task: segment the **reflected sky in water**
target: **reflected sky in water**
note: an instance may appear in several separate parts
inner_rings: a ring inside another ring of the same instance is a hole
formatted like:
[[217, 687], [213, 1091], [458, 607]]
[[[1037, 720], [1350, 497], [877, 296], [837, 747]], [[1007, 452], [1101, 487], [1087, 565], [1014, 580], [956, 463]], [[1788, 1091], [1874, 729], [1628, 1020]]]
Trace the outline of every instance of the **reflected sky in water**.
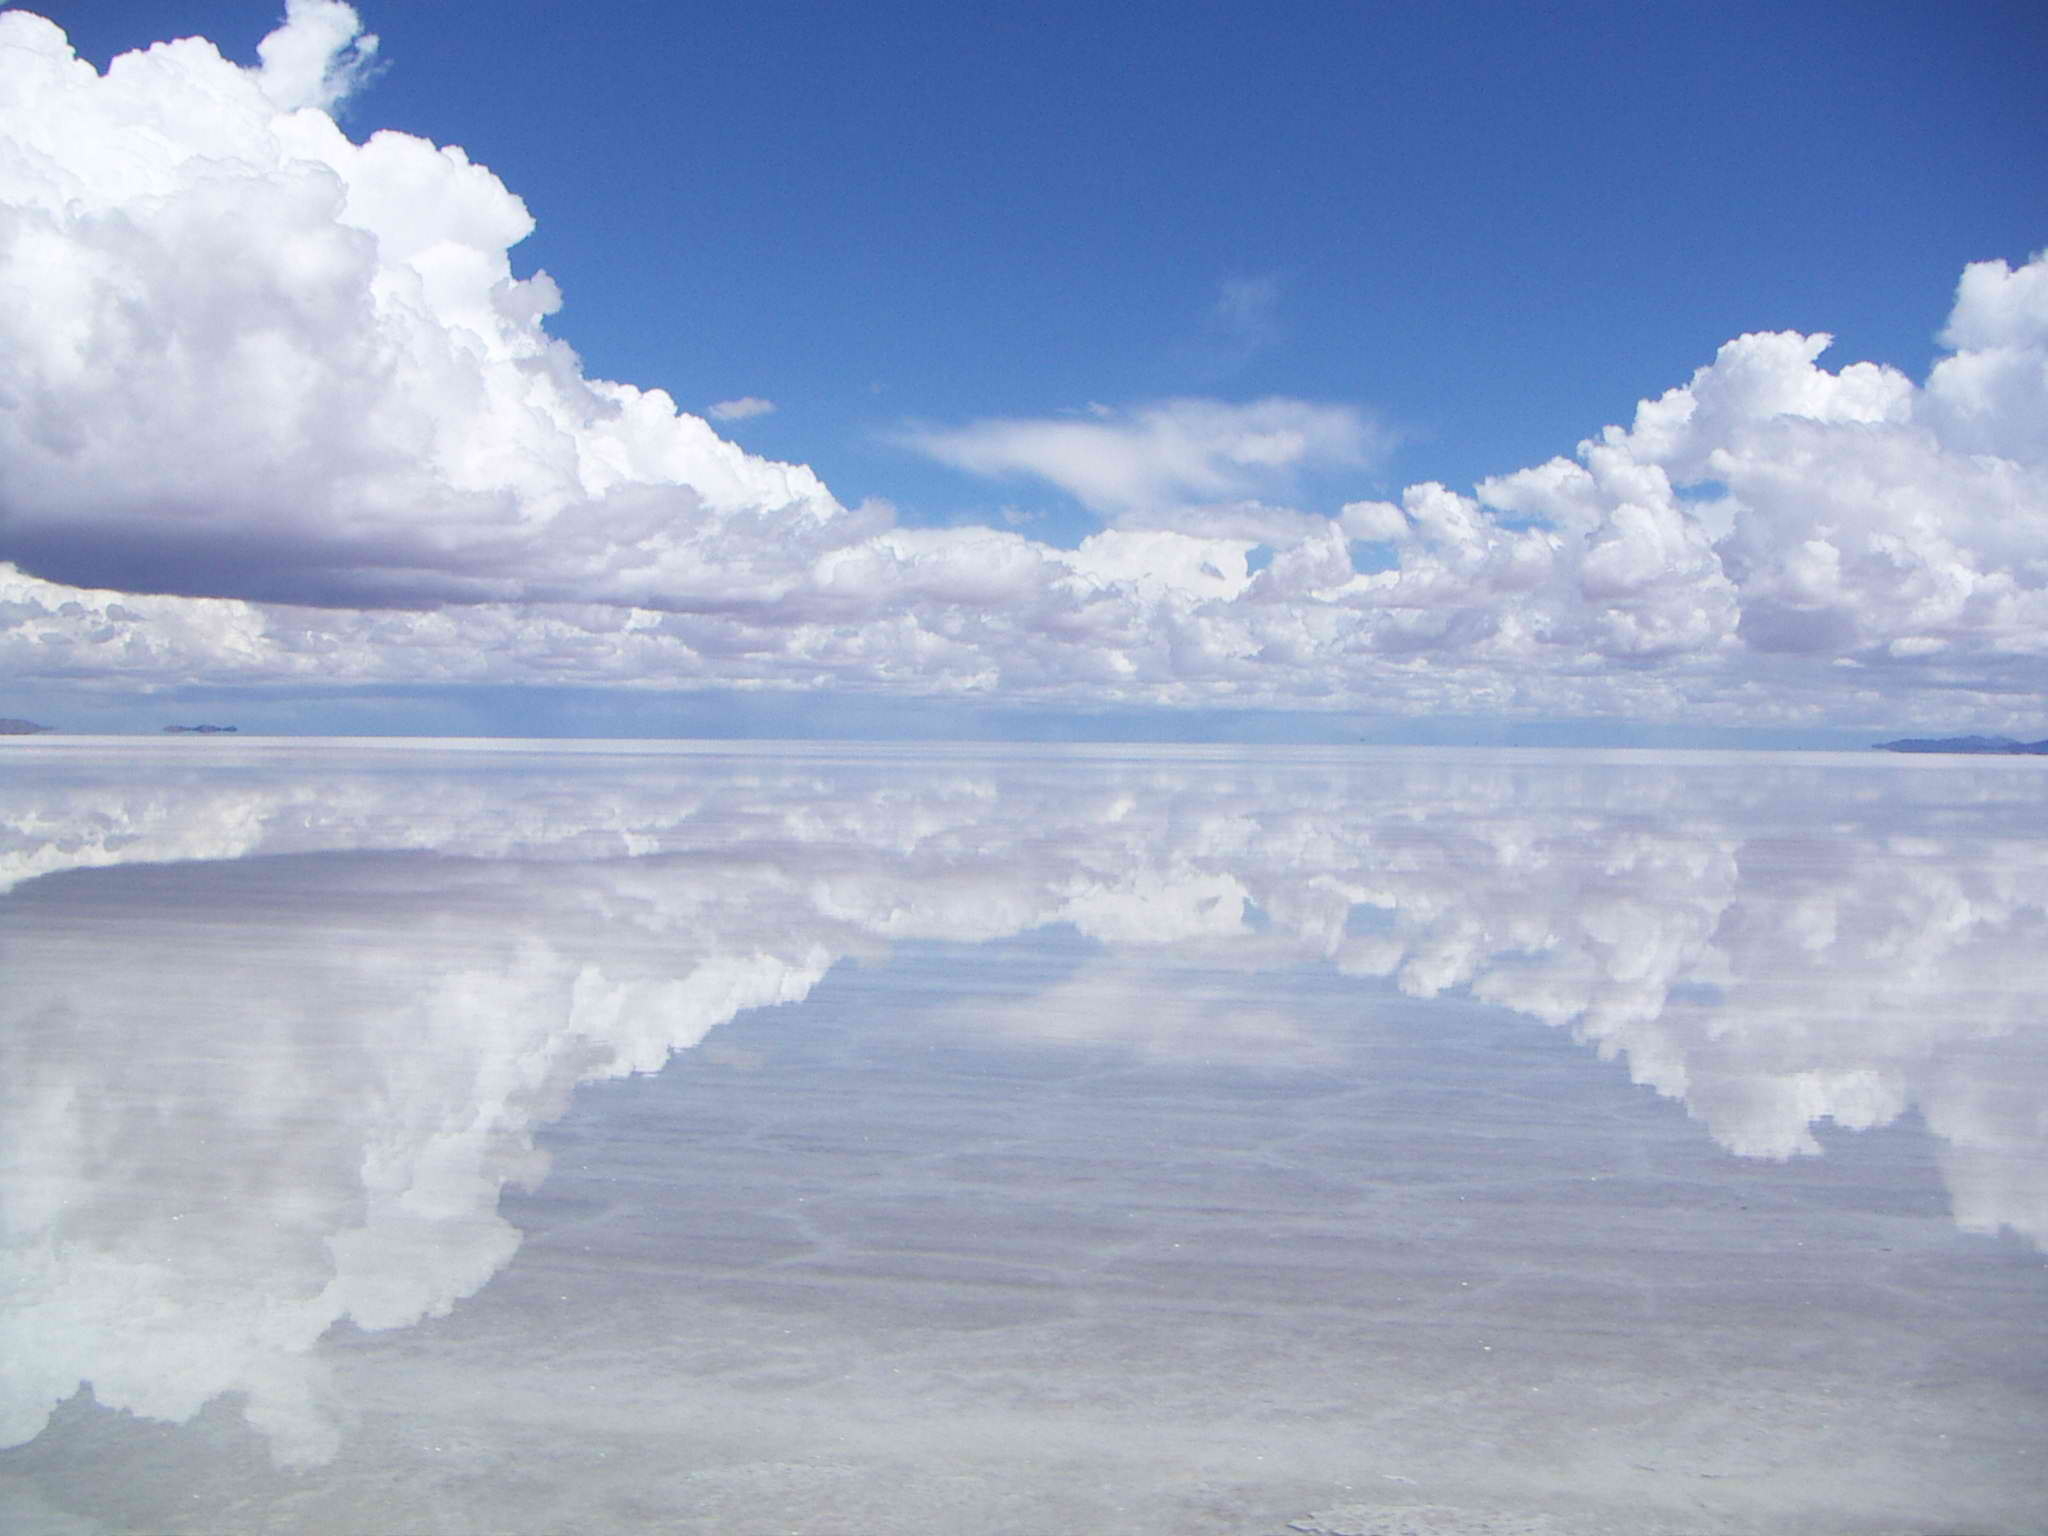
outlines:
[[[313, 1478], [337, 1501], [390, 1334], [429, 1352], [514, 1305], [523, 1274], [571, 1289], [595, 1319], [658, 1271], [717, 1338], [658, 1346], [686, 1358], [662, 1403], [706, 1386], [761, 1407], [765, 1318], [864, 1319], [815, 1334], [805, 1391], [830, 1357], [851, 1417], [876, 1410], [860, 1341], [967, 1309], [986, 1338], [922, 1369], [934, 1381], [972, 1375], [1034, 1430], [1095, 1388], [1082, 1315], [1129, 1306], [1195, 1308], [1199, 1385], [1131, 1341], [1125, 1375], [1156, 1378], [1152, 1417], [1214, 1426], [1220, 1382], [1261, 1380], [1231, 1348], [1346, 1293], [1387, 1335], [1315, 1347], [1320, 1369], [1389, 1370], [1438, 1330], [1405, 1311], [1451, 1259], [1484, 1254], [1496, 1309], [1457, 1324], [1549, 1340], [1541, 1381], [1451, 1380], [1470, 1413], [1500, 1416], [1505, 1392], [1581, 1387], [1620, 1428], [1643, 1365], [1560, 1340], [1559, 1308], [1609, 1306], [1695, 1351], [1734, 1328], [1744, 1350], [1821, 1348], [1764, 1320], [1825, 1278], [1802, 1269], [1777, 1299], [1742, 1287], [1809, 1241], [1848, 1274], [1885, 1268], [1885, 1302], [1844, 1301], [1868, 1331], [1929, 1328], [2037, 1339], [2048, 1216], [2048, 775], [2029, 761], [1710, 755], [1065, 749], [635, 748], [147, 742], [5, 744], [0, 801], [0, 1117], [5, 1301], [0, 1482], [52, 1529], [121, 1529], [86, 1506], [65, 1443], [106, 1410], [201, 1427], [230, 1406], [283, 1480]], [[1536, 1521], [1544, 1496], [1591, 1498], [1567, 1530], [1657, 1511], [1766, 1530], [1790, 1495], [1754, 1469], [1696, 1474], [1724, 1504], [1691, 1508], [1657, 1463], [1634, 1505], [1605, 1469], [1491, 1491]], [[1212, 1516], [1160, 1504], [1158, 1529], [1256, 1531], [1329, 1508], [1393, 1509], [1428, 1473], [1381, 1472], [1375, 1450], [1348, 1495], [1322, 1463]], [[1971, 1410], [1916, 1390], [1911, 1409], [1929, 1436], [2040, 1425], [2040, 1373], [1999, 1383], [1950, 1360]], [[864, 1486], [819, 1492], [808, 1461], [753, 1508], [770, 1528], [859, 1529]], [[2042, 1492], [2002, 1446], [1970, 1475], [1987, 1530]], [[1600, 1246], [1622, 1231], [1723, 1291], [1673, 1290]], [[974, 1530], [1057, 1515], [1150, 1530], [989, 1476], [1015, 1510]], [[593, 1365], [556, 1343], [551, 1393]], [[593, 1209], [589, 1264], [557, 1240]], [[745, 1527], [700, 1486], [706, 1530]], [[1470, 1468], [1428, 1508], [1478, 1497]], [[1349, 1421], [1315, 1386], [1319, 1434]], [[1859, 1366], [1847, 1390], [1899, 1395]], [[1267, 1456], [1248, 1420], [1235, 1455]]]

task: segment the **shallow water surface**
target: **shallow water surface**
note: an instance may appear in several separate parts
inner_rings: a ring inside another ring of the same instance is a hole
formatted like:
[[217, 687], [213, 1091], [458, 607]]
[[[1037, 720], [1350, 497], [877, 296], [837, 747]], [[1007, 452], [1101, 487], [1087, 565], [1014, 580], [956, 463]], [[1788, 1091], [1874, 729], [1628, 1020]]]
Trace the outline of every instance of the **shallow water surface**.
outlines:
[[1729, 754], [41, 740], [0, 742], [0, 1521], [9, 1531], [915, 1533], [1992, 1533], [2042, 1530], [2048, 1395], [2048, 762]]

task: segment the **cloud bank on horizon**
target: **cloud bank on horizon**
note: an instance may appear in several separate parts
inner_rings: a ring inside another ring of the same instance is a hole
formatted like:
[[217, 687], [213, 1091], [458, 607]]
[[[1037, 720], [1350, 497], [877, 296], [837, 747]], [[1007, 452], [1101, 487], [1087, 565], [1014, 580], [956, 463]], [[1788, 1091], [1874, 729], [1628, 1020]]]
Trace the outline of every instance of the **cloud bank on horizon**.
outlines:
[[[295, 0], [250, 69], [194, 38], [117, 57], [102, 76], [42, 17], [0, 12], [0, 562], [0, 665], [19, 685], [90, 690], [440, 684], [831, 690], [1068, 707], [1216, 706], [1772, 725], [2035, 725], [2048, 632], [2048, 256], [1970, 264], [1925, 381], [1873, 362], [1822, 368], [1828, 336], [1756, 332], [1733, 339], [1690, 378], [1562, 456], [1461, 493], [1434, 482], [1322, 507], [1299, 505], [1310, 477], [1371, 476], [1391, 438], [1362, 408], [1296, 399], [1173, 399], [1046, 418], [906, 428], [913, 449], [981, 476], [1033, 476], [1074, 496], [1103, 526], [1071, 549], [997, 529], [900, 527], [886, 503], [842, 504], [810, 469], [749, 455], [660, 390], [593, 378], [547, 324], [562, 296], [546, 273], [516, 279], [508, 253], [534, 226], [522, 200], [460, 150], [391, 131], [352, 140], [329, 114], [370, 73], [376, 42], [339, 0]], [[722, 422], [774, 409], [748, 396], [708, 408]]]

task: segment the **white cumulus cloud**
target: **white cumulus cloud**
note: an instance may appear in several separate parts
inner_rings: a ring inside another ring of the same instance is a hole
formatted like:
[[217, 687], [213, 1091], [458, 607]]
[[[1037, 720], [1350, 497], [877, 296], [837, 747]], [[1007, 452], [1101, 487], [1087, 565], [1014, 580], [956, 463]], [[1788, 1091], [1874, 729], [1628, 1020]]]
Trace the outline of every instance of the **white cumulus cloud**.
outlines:
[[161, 592], [365, 604], [550, 597], [674, 604], [735, 587], [723, 549], [741, 542], [755, 555], [741, 590], [776, 585], [776, 568], [871, 530], [873, 519], [840, 507], [810, 470], [749, 457], [660, 392], [589, 378], [542, 324], [561, 299], [546, 274], [514, 278], [507, 253], [533, 226], [523, 202], [458, 149], [387, 131], [353, 143], [323, 111], [359, 72], [367, 46], [347, 5], [300, 2], [263, 47], [261, 69], [241, 70], [196, 38], [116, 59], [103, 77], [75, 56], [55, 25], [25, 12], [1, 14], [0, 297], [0, 536], [7, 556], [56, 579]]
[[361, 85], [373, 67], [379, 39], [363, 32], [354, 9], [340, 0], [288, 0], [286, 24], [266, 37], [259, 45], [258, 85], [273, 103], [286, 112], [307, 106], [329, 112]]

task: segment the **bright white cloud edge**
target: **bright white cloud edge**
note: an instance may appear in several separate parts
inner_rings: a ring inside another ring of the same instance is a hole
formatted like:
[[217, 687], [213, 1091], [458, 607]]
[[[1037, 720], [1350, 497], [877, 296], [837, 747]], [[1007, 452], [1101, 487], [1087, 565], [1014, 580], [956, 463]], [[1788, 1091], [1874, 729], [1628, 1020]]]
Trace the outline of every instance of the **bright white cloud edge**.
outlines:
[[515, 280], [507, 252], [533, 225], [521, 200], [459, 150], [388, 132], [354, 143], [326, 115], [375, 55], [352, 10], [332, 0], [297, 0], [251, 71], [194, 39], [116, 58], [104, 76], [74, 57], [57, 27], [20, 10], [0, 15], [0, 363], [0, 589], [0, 664], [21, 688], [112, 690], [464, 683], [849, 691], [1082, 707], [1157, 705], [1650, 720], [1739, 725], [2035, 725], [2048, 628], [2048, 256], [1967, 267], [1942, 341], [1951, 350], [1921, 384], [1875, 363], [1823, 369], [1824, 335], [1745, 334], [1683, 384], [1561, 457], [1460, 494], [1431, 483], [1321, 511], [1292, 504], [1303, 469], [1369, 471], [1387, 444], [1356, 409], [1296, 400], [1172, 400], [1084, 418], [985, 421], [913, 434], [924, 452], [979, 474], [1033, 474], [1074, 494], [1110, 525], [1072, 550], [998, 530], [897, 528], [886, 505], [842, 506], [810, 469], [749, 456], [660, 392], [592, 378], [544, 324], [560, 297], [546, 273]]

